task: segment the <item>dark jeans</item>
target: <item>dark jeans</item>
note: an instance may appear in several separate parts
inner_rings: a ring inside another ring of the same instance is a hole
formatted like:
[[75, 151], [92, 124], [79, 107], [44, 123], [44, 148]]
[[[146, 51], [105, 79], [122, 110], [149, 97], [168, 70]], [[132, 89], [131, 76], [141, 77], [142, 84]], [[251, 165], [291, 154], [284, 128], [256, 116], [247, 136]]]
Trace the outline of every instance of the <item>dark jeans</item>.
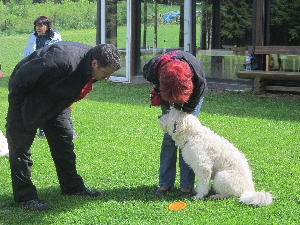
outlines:
[[[77, 174], [76, 167], [76, 156], [74, 152], [73, 135], [73, 131], [69, 121], [70, 115], [70, 110], [68, 107], [59, 115], [50, 119], [42, 124], [50, 149], [51, 154], [55, 165], [62, 193], [75, 193], [81, 191], [84, 187], [84, 183], [80, 175]], [[12, 122], [6, 124], [6, 134], [8, 143], [10, 164], [14, 199], [15, 201], [20, 202], [38, 198], [37, 191], [30, 178], [31, 176], [31, 167], [34, 163], [30, 159], [31, 153], [30, 148], [33, 142], [37, 130], [28, 131], [23, 126], [22, 119], [18, 118]]]
[[[176, 144], [173, 140], [169, 134], [165, 133], [163, 139], [161, 147], [160, 159], [159, 178], [159, 187], [164, 185], [169, 187], [173, 187], [175, 182], [176, 175], [176, 171], [177, 151], [178, 150]], [[181, 151], [179, 148], [179, 156], [180, 178], [180, 186], [181, 188], [185, 187], [194, 188], [195, 176], [194, 172], [184, 160], [181, 153]], [[199, 103], [195, 110], [192, 114], [197, 117], [200, 111], [204, 98], [202, 98]], [[161, 106], [162, 114], [166, 114], [170, 108], [169, 106], [163, 105]]]

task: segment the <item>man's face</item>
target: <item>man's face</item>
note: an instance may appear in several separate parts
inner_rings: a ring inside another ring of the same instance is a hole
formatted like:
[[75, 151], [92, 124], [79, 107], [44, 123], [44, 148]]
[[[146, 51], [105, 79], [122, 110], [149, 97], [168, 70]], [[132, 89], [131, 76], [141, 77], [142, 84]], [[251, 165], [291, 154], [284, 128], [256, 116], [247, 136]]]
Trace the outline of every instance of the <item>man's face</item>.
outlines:
[[99, 81], [101, 81], [105, 79], [109, 79], [110, 75], [115, 72], [115, 70], [109, 66], [102, 68], [103, 67], [98, 68], [98, 64], [97, 60], [92, 60], [91, 71], [91, 76], [95, 79]]

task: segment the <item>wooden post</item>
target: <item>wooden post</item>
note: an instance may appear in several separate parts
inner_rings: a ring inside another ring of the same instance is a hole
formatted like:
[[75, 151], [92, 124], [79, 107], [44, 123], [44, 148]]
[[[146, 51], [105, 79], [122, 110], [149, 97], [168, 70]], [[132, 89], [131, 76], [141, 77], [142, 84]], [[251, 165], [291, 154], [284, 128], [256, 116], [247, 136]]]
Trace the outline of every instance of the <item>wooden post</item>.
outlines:
[[155, 15], [154, 20], [154, 37], [153, 50], [157, 51], [156, 50], [157, 46], [157, 20], [158, 8], [156, 0], [153, 0], [154, 6], [154, 17]]
[[134, 74], [135, 76], [140, 68], [140, 64], [141, 64], [140, 60], [141, 50], [140, 52], [141, 44], [141, 0], [135, 0], [135, 2], [134, 11], [132, 11], [134, 20], [133, 18], [132, 20], [134, 33], [133, 31], [134, 41], [132, 44], [134, 45], [134, 57], [133, 59], [135, 63], [134, 64], [133, 76]]
[[270, 71], [270, 54], [267, 54], [266, 56], [266, 60], [265, 64], [266, 62], [266, 68], [265, 66], [266, 71]]
[[106, 43], [110, 43], [116, 46], [117, 48], [117, 0], [107, 0], [106, 19]]
[[211, 23], [211, 17], [212, 15], [208, 13], [207, 7], [208, 9], [208, 3], [205, 1], [203, 1], [202, 4], [202, 13], [201, 30], [201, 41], [200, 45], [202, 50], [205, 50], [210, 49], [211, 45], [210, 41], [211, 39], [211, 33], [210, 29]]
[[[252, 45], [255, 46], [268, 46], [270, 43], [270, 0], [253, 0], [252, 29]], [[268, 65], [265, 59], [264, 61], [264, 56], [262, 55], [256, 55], [256, 59], [258, 62], [258, 69], [260, 69], [267, 68], [269, 64]]]
[[212, 27], [212, 43], [211, 48], [214, 49], [221, 49], [221, 15], [220, 11], [221, 5], [221, 0], [213, 0], [213, 4]]
[[147, 19], [147, 0], [144, 0], [144, 15], [143, 22], [144, 26], [143, 35], [143, 48], [147, 48], [147, 26], [148, 28]]
[[[221, 20], [220, 22], [221, 15], [220, 17], [221, 0], [213, 0], [212, 20], [212, 41], [211, 48], [214, 49], [220, 49], [222, 48], [221, 43], [221, 31], [220, 26]], [[211, 59], [211, 72], [214, 77], [223, 77], [222, 72], [222, 61], [224, 57], [222, 56], [212, 56]]]
[[[135, 70], [137, 69], [136, 65], [136, 61], [137, 59], [140, 60], [140, 56], [138, 54], [137, 56], [137, 51], [141, 52], [140, 51], [140, 39], [139, 37], [138, 44], [138, 49], [137, 48], [137, 43], [136, 45], [137, 39], [137, 37], [135, 33], [135, 30], [137, 26], [140, 26], [140, 20], [138, 20], [136, 19], [137, 13], [137, 7], [139, 7], [141, 6], [137, 3], [141, 1], [139, 0], [128, 0], [131, 1], [131, 28], [130, 37], [131, 41], [130, 52], [130, 58], [125, 59], [128, 60], [130, 60], [130, 79], [128, 80], [131, 80], [133, 75], [135, 75], [137, 71]], [[139, 22], [139, 24], [136, 23]]]
[[184, 2], [182, 1], [180, 1], [180, 22], [179, 37], [179, 47], [183, 47], [184, 45]]
[[97, 9], [97, 16], [96, 31], [96, 45], [100, 44], [101, 42], [101, 0], [97, 0], [97, 5], [96, 3]]

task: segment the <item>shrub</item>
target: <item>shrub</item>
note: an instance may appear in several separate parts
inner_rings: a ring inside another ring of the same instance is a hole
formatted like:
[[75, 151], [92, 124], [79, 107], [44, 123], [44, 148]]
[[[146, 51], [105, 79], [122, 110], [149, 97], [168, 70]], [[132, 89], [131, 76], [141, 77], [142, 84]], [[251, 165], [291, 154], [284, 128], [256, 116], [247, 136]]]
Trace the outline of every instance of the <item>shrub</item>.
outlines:
[[29, 33], [33, 31], [33, 22], [38, 16], [45, 15], [49, 17], [52, 21], [55, 28], [59, 30], [84, 29], [88, 29], [95, 28], [96, 24], [96, 19], [97, 11], [96, 2], [91, 2], [88, 0], [81, 0], [77, 2], [73, 2], [69, 0], [63, 0], [60, 4], [56, 4], [52, 2], [36, 4], [31, 4], [31, 0], [25, 0], [20, 2], [19, 0], [12, 0], [5, 5], [0, 1], [0, 35], [5, 35], [20, 34]]

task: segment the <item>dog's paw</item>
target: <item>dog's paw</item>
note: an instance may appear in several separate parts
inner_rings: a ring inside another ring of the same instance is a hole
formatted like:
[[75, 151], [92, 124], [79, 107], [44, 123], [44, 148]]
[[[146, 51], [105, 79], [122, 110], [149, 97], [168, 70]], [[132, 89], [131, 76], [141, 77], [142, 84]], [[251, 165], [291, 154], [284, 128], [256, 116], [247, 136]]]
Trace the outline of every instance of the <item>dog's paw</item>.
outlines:
[[190, 199], [194, 200], [198, 200], [200, 199], [196, 196], [194, 196]]
[[211, 199], [216, 199], [214, 200], [227, 198], [230, 196], [225, 196], [221, 194], [215, 194], [208, 197]]
[[191, 198], [194, 200], [199, 200], [204, 198], [204, 195], [200, 195], [198, 194], [194, 196]]

